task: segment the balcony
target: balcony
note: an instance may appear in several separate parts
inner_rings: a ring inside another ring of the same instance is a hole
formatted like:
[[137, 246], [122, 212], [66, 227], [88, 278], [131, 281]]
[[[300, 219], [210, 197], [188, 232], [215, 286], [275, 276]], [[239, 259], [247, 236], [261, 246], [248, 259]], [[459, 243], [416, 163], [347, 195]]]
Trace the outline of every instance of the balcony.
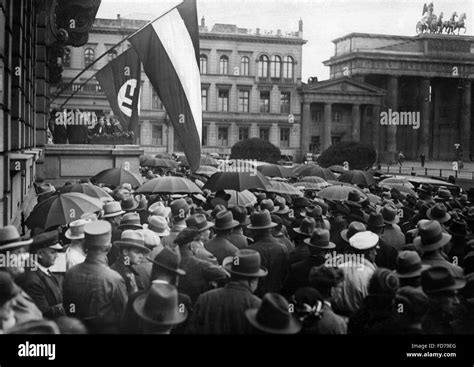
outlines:
[[256, 80], [257, 84], [268, 85], [295, 85], [296, 83], [293, 78], [277, 78], [271, 77], [273, 78], [267, 77], [257, 77]]
[[[81, 83], [74, 83], [70, 85], [69, 85], [67, 89], [63, 92], [66, 93], [76, 93], [76, 95], [104, 95], [100, 85], [98, 84], [91, 84], [81, 85]], [[58, 90], [66, 86], [68, 84], [66, 83], [63, 84], [59, 86], [58, 85]]]

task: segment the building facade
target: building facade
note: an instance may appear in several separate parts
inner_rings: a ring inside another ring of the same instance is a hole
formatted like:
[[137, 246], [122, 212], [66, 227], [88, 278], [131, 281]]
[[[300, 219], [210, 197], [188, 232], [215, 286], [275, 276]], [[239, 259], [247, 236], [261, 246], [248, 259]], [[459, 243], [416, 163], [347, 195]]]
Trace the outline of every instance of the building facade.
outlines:
[[[280, 148], [283, 154], [294, 155], [299, 151], [300, 139], [300, 120], [301, 102], [297, 87], [301, 85], [302, 47], [306, 42], [302, 37], [303, 26], [300, 20], [298, 32], [284, 33], [280, 31], [269, 32], [239, 28], [235, 25], [217, 24], [208, 30], [203, 17], [200, 26], [200, 61], [203, 116], [202, 146], [203, 152], [229, 154], [233, 144], [247, 138], [258, 137], [268, 140]], [[144, 21], [118, 18], [116, 19], [96, 19], [87, 44], [81, 49], [71, 49], [63, 59], [63, 80], [65, 85], [88, 64], [108, 49], [143, 25]], [[178, 152], [182, 150], [161, 102], [143, 72], [140, 102], [140, 117], [138, 142], [148, 153], [169, 152]], [[82, 87], [80, 86], [111, 59], [131, 46], [125, 41], [120, 47], [103, 59], [99, 61], [58, 98], [52, 108], [59, 108], [70, 94], [80, 88], [77, 94], [63, 107], [68, 109], [94, 112], [97, 116], [110, 114], [110, 106], [94, 78]]]

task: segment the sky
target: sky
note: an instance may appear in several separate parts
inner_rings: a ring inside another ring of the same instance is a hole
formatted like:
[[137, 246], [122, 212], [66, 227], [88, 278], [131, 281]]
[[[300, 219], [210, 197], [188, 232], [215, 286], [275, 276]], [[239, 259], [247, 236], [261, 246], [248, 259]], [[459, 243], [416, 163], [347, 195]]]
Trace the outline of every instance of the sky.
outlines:
[[[284, 33], [298, 30], [298, 20], [303, 19], [303, 38], [308, 41], [303, 47], [302, 80], [306, 81], [310, 76], [316, 76], [320, 81], [329, 78], [329, 69], [321, 63], [330, 58], [334, 52], [334, 39], [352, 32], [360, 32], [412, 36], [416, 35], [416, 23], [420, 20], [425, 1], [411, 0], [237, 0], [197, 0], [198, 19], [204, 16], [209, 29], [216, 23], [234, 24], [241, 28], [245, 28], [277, 31], [279, 28]], [[99, 18], [116, 18], [118, 13], [123, 18], [144, 19], [151, 20], [180, 1], [173, 0], [102, 0], [97, 16]], [[474, 0], [434, 0], [434, 12], [437, 16], [442, 11], [446, 21], [455, 10], [458, 15], [465, 12], [467, 16], [466, 25], [466, 35], [473, 35]]]

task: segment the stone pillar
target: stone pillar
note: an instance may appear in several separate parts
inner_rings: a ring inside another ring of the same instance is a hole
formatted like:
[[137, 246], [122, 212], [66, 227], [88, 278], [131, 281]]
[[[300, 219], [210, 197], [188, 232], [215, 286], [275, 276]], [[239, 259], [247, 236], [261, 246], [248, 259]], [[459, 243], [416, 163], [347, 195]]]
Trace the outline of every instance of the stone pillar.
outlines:
[[171, 121], [168, 120], [167, 125], [167, 133], [168, 131], [167, 138], [167, 152], [169, 153], [173, 153], [174, 151], [174, 128], [171, 122]]
[[269, 136], [270, 142], [274, 145], [278, 147], [280, 147], [279, 132], [278, 124], [276, 123], [272, 123], [270, 128], [270, 132]]
[[249, 138], [259, 138], [259, 128], [257, 123], [251, 123], [249, 134]]
[[361, 124], [360, 105], [358, 104], [353, 104], [352, 107], [352, 140], [355, 142], [360, 142], [360, 128]]
[[461, 121], [462, 125], [462, 139], [463, 157], [463, 161], [469, 161], [471, 152], [470, 153], [471, 147], [471, 81], [466, 81], [463, 91], [462, 112], [462, 117]]
[[419, 145], [418, 156], [423, 153], [427, 159], [429, 157], [430, 117], [430, 108], [431, 104], [430, 99], [430, 79], [426, 78], [422, 78], [420, 82], [421, 95], [422, 99], [422, 103], [421, 118], [419, 132]]
[[309, 151], [310, 144], [311, 140], [311, 104], [306, 102], [307, 103], [303, 103], [302, 113], [301, 120], [301, 143], [300, 147], [302, 154], [304, 154]]
[[372, 139], [373, 145], [377, 153], [378, 154], [380, 147], [380, 105], [373, 105], [372, 108], [372, 126], [373, 132]]
[[[396, 161], [397, 151], [397, 125], [388, 125], [385, 127], [386, 131], [386, 140], [385, 149], [389, 157], [395, 161]], [[388, 108], [394, 112], [398, 112], [398, 77], [393, 76], [389, 76], [387, 92], [387, 96]]]
[[324, 123], [323, 127], [322, 146], [322, 151], [326, 150], [330, 145], [331, 147], [331, 133], [332, 111], [332, 107], [331, 103], [325, 103], [324, 112]]
[[212, 147], [216, 147], [218, 142], [217, 129], [216, 123], [214, 122], [210, 122], [208, 129], [208, 146]]
[[238, 142], [238, 128], [236, 123], [234, 122], [233, 121], [230, 125], [229, 134], [229, 139], [228, 137], [229, 145], [228, 143], [230, 149], [234, 144]]

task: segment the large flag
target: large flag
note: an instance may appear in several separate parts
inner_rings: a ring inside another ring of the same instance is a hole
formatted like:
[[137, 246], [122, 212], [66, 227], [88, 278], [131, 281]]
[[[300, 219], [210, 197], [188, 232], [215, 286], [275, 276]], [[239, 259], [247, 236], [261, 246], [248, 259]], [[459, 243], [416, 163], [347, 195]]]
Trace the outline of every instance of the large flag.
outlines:
[[202, 117], [200, 76], [199, 67], [199, 37], [196, 4], [196, 0], [187, 0], [167, 13], [162, 17], [149, 25], [128, 40], [130, 41], [142, 61], [144, 70], [154, 88], [157, 92], [169, 116], [188, 161], [193, 172], [199, 168], [201, 151]]
[[115, 116], [117, 116], [122, 126], [124, 131], [133, 131], [136, 137], [138, 133], [139, 105], [139, 100], [141, 81], [141, 61], [133, 48], [130, 48], [121, 54], [96, 73], [95, 76], [108, 99]]

